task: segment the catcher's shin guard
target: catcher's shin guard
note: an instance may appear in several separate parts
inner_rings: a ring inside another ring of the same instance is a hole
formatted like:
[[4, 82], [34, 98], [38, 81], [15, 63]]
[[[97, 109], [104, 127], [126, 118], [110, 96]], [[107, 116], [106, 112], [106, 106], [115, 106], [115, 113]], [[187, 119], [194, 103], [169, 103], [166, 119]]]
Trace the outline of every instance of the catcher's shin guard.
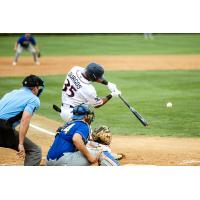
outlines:
[[99, 161], [99, 165], [102, 166], [120, 166], [120, 163], [112, 156], [110, 152], [106, 151], [103, 151], [100, 157]]

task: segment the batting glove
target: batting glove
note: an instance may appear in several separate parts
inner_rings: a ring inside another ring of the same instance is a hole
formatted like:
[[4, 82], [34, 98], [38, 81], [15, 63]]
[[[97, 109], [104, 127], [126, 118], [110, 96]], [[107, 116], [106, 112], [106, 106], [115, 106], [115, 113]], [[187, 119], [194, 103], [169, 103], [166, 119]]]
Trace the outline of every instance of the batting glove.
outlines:
[[117, 90], [116, 84], [110, 82], [109, 81], [107, 86], [110, 91], [113, 92], [116, 90]]
[[121, 95], [121, 91], [120, 91], [116, 89], [113, 93], [112, 91], [111, 94], [113, 97], [119, 97], [117, 96]]

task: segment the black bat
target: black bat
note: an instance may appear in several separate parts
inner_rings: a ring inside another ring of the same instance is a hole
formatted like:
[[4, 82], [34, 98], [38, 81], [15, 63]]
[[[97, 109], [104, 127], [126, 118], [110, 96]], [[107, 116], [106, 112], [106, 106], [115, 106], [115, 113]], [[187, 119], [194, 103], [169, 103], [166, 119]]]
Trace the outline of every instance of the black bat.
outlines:
[[57, 112], [61, 113], [61, 110], [57, 105], [53, 104], [53, 109]]
[[129, 109], [137, 118], [144, 126], [148, 126], [149, 124], [148, 123], [136, 110], [131, 106], [130, 105], [120, 94], [119, 97]]

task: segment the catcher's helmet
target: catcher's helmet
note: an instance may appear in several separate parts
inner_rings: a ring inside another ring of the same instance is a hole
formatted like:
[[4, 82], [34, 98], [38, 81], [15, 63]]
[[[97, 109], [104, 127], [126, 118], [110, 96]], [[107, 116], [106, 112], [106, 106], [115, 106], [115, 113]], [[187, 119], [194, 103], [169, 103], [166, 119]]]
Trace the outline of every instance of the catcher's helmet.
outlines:
[[85, 74], [90, 81], [96, 81], [98, 80], [103, 81], [104, 79], [103, 77], [104, 71], [103, 67], [99, 64], [95, 63], [91, 63], [86, 67], [85, 72]]
[[74, 107], [73, 109], [73, 113], [72, 120], [79, 120], [83, 119], [86, 115], [88, 115], [89, 121], [90, 124], [94, 119], [94, 112], [92, 111], [91, 110], [88, 105], [84, 104], [80, 104], [80, 105]]
[[39, 77], [35, 75], [30, 75], [26, 77], [25, 78], [22, 82], [23, 86], [26, 87], [34, 87], [39, 86], [37, 87], [41, 86], [42, 88], [39, 89], [37, 96], [39, 97], [41, 94], [44, 88], [44, 81]]

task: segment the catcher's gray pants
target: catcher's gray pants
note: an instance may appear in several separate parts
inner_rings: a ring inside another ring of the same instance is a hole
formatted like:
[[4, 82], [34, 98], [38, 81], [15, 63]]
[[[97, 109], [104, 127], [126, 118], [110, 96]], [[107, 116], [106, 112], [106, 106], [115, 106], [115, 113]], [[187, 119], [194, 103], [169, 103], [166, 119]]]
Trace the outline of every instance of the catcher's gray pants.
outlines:
[[[46, 160], [46, 165], [49, 166], [90, 166], [91, 164], [83, 154], [79, 151], [72, 153], [64, 153], [64, 155], [60, 158], [57, 160]], [[113, 166], [113, 164], [104, 159], [100, 157], [100, 166]], [[99, 151], [97, 150], [88, 148], [88, 150], [92, 155], [96, 157]]]
[[22, 47], [19, 43], [18, 45], [15, 56], [14, 61], [15, 62], [17, 63], [19, 57], [22, 53], [25, 49], [26, 50], [30, 52], [33, 56], [34, 60], [34, 62], [37, 62], [38, 61], [37, 52], [36, 54], [36, 49], [31, 45], [30, 45], [26, 48]]
[[[90, 166], [91, 164], [83, 154], [79, 151], [75, 152], [72, 153], [70, 152], [68, 153], [64, 153], [64, 155], [57, 160], [55, 159], [56, 160], [51, 160], [51, 159], [46, 161], [46, 165], [49, 166]], [[98, 151], [90, 151], [91, 154], [95, 156], [97, 155]]]

